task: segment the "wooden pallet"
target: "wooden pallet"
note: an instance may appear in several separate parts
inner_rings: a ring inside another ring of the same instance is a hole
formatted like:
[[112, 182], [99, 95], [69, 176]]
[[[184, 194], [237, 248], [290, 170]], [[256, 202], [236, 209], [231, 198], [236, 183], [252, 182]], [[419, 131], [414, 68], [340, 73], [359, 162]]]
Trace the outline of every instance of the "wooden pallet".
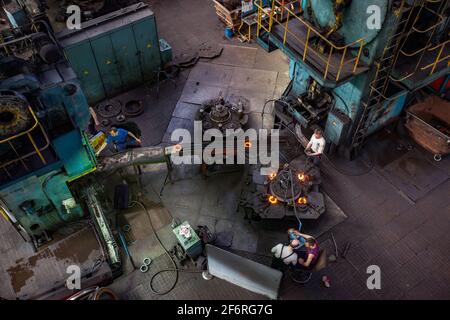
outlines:
[[230, 27], [233, 31], [237, 31], [237, 30], [241, 24], [241, 13], [242, 9], [240, 7], [236, 9], [230, 11], [222, 4], [218, 1], [217, 0], [213, 0], [213, 1], [215, 5], [216, 13], [218, 17], [226, 26]]

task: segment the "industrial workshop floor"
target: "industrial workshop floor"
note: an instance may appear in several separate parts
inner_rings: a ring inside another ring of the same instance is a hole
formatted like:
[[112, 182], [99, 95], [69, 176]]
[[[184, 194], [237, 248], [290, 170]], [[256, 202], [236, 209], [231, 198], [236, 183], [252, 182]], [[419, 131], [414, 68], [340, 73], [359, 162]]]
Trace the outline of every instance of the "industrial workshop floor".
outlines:
[[[307, 285], [299, 286], [284, 278], [280, 292], [280, 299], [450, 299], [450, 158], [436, 164], [428, 154], [403, 137], [387, 138], [383, 132], [374, 137], [364, 157], [351, 163], [338, 159], [322, 162], [323, 189], [329, 197], [327, 217], [322, 217], [317, 226], [309, 227], [329, 253], [335, 253], [331, 233], [336, 240], [339, 251], [349, 242], [350, 246], [345, 259], [340, 258], [314, 277]], [[241, 44], [237, 39], [229, 40], [223, 37], [223, 26], [217, 19], [212, 1], [202, 0], [149, 0], [150, 7], [155, 11], [160, 37], [166, 39], [173, 48], [175, 58], [190, 54], [206, 43], [225, 46], [220, 58], [208, 62], [202, 61], [193, 68], [183, 71], [176, 80], [176, 86], [171, 81], [162, 83], [158, 98], [155, 88], [140, 87], [121, 96], [122, 100], [138, 96], [144, 101], [145, 113], [135, 120], [143, 131], [143, 144], [150, 146], [168, 142], [170, 132], [177, 127], [189, 127], [198, 99], [208, 98], [204, 92], [234, 96], [245, 96], [251, 100], [253, 123], [260, 125], [261, 104], [267, 99], [280, 96], [288, 81], [288, 60], [279, 50], [269, 54], [254, 44]], [[200, 168], [193, 166], [175, 168], [176, 182], [166, 185], [160, 197], [166, 174], [165, 164], [142, 167], [142, 193], [156, 232], [166, 247], [170, 248], [176, 241], [170, 227], [173, 215], [194, 225], [205, 224], [214, 232], [232, 232], [231, 251], [265, 264], [271, 263], [268, 248], [283, 240], [290, 223], [271, 224], [270, 228], [263, 222], [249, 224], [236, 208], [245, 173], [242, 168], [232, 168], [230, 173], [214, 175], [205, 179], [198, 174]], [[258, 295], [219, 279], [205, 281], [199, 273], [180, 273], [177, 286], [167, 295], [160, 296], [151, 291], [150, 280], [155, 273], [173, 266], [155, 238], [146, 213], [136, 207], [120, 214], [120, 226], [130, 225], [132, 231], [125, 235], [137, 269], [145, 256], [154, 260], [146, 274], [134, 269], [124, 254], [125, 272], [110, 287], [124, 299], [264, 299]], [[373, 264], [380, 266], [382, 274], [382, 290], [371, 291], [366, 288], [366, 267]], [[174, 272], [165, 272], [154, 282], [155, 290], [162, 291], [168, 289], [174, 280]], [[15, 261], [33, 255], [31, 248], [23, 248], [23, 255], [19, 256], [11, 251], [12, 243], [6, 242], [0, 248], [2, 255], [10, 255]], [[114, 185], [121, 182], [121, 177], [113, 176], [104, 185], [113, 193]], [[325, 274], [331, 278], [331, 288], [322, 287], [320, 277]], [[135, 177], [126, 173], [133, 186]], [[213, 74], [223, 74], [223, 79], [214, 78]], [[197, 81], [209, 76], [207, 83]], [[10, 266], [0, 266], [2, 273]]]
[[[387, 139], [381, 132], [370, 142], [367, 155], [352, 163], [339, 159], [323, 162], [323, 188], [348, 218], [344, 222], [333, 224], [318, 239], [329, 252], [335, 252], [330, 236], [333, 232], [339, 251], [349, 242], [350, 246], [345, 259], [340, 258], [306, 285], [301, 287], [284, 278], [280, 292], [282, 299], [450, 299], [450, 233], [450, 162], [448, 158], [439, 163], [434, 163], [429, 155], [405, 138]], [[156, 14], [160, 36], [170, 43], [176, 55], [188, 54], [205, 43], [226, 45], [222, 57], [208, 63], [201, 63], [191, 70], [185, 71], [177, 81], [176, 88], [170, 81], [162, 85], [160, 98], [156, 101], [151, 90], [145, 92], [149, 100], [146, 111], [139, 120], [144, 132], [144, 143], [151, 146], [168, 141], [168, 134], [177, 126], [187, 126], [197, 101], [189, 100], [205, 91], [203, 85], [216, 93], [242, 95], [254, 100], [255, 105], [267, 98], [280, 95], [287, 80], [288, 61], [279, 51], [268, 54], [253, 44], [240, 44], [236, 39], [228, 40], [223, 37], [223, 27], [215, 15], [212, 2], [202, 0], [148, 1]], [[198, 169], [194, 167], [179, 175], [180, 179], [165, 188], [160, 199], [158, 195], [166, 176], [164, 166], [145, 167], [142, 179], [146, 196], [156, 205], [155, 215], [167, 225], [158, 232], [169, 244], [173, 239], [167, 230], [172, 213], [195, 224], [208, 224], [216, 233], [236, 227], [233, 251], [265, 264], [271, 262], [267, 254], [261, 255], [262, 248], [253, 242], [254, 232], [263, 233], [257, 226], [248, 224], [232, 205], [239, 196], [242, 170], [211, 177], [206, 180], [197, 175]], [[220, 280], [204, 281], [199, 274], [181, 273], [177, 287], [169, 295], [159, 296], [152, 293], [149, 286], [150, 277], [160, 268], [171, 267], [169, 260], [163, 255], [155, 260], [150, 271], [146, 275], [137, 271], [126, 274], [111, 286], [125, 298], [135, 299], [174, 298], [201, 299], [245, 299], [261, 297]], [[243, 69], [248, 70], [249, 78], [263, 76], [272, 85], [263, 92], [247, 83], [250, 79], [241, 79], [245, 86], [238, 88], [233, 86], [232, 75]], [[382, 273], [382, 289], [373, 291], [366, 289], [366, 267], [373, 264], [380, 266]], [[222, 82], [212, 78], [207, 84], [196, 84], [196, 77], [220, 69], [229, 71]], [[167, 272], [157, 283], [163, 291], [173, 280], [173, 273]], [[323, 288], [319, 280], [324, 273], [331, 277], [331, 288]], [[140, 250], [136, 249], [139, 258], [151, 248], [142, 243]], [[145, 231], [142, 238], [155, 244], [155, 239]], [[267, 237], [274, 244], [278, 241], [277, 237]], [[284, 234], [286, 226], [280, 227], [279, 234]], [[231, 58], [242, 53], [241, 59]], [[412, 148], [400, 147], [411, 144]], [[205, 212], [202, 206], [211, 210]]]

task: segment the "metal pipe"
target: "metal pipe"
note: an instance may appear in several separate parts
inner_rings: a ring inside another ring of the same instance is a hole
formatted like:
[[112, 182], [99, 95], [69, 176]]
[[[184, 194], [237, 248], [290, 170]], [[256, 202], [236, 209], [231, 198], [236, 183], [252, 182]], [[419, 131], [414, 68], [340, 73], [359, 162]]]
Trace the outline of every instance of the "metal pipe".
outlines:
[[127, 151], [116, 154], [110, 157], [104, 158], [99, 164], [97, 170], [101, 172], [109, 171], [125, 167], [131, 166], [142, 165], [152, 163], [162, 163], [167, 161], [166, 151], [164, 147], [146, 147], [142, 148], [131, 149]]

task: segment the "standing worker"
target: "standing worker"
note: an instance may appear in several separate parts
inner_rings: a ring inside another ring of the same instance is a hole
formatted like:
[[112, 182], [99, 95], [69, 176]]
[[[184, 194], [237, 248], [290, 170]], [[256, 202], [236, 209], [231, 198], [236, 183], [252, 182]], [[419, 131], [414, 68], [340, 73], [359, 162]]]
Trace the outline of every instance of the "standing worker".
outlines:
[[271, 251], [273, 255], [272, 262], [272, 268], [279, 269], [277, 270], [283, 271], [290, 265], [296, 265], [298, 261], [298, 256], [293, 249], [299, 246], [299, 240], [294, 240], [289, 243], [289, 245], [285, 245], [281, 243], [273, 247]]
[[96, 155], [98, 155], [105, 149], [108, 144], [113, 143], [117, 151], [121, 152], [129, 148], [140, 147], [141, 145], [141, 140], [132, 133], [131, 132], [121, 128], [111, 127], [111, 128], [107, 137], [106, 142], [99, 150]]
[[325, 148], [326, 142], [323, 136], [322, 131], [321, 129], [316, 129], [309, 142], [306, 148], [305, 147], [305, 151], [308, 157], [313, 161], [314, 165], [318, 166], [320, 163], [321, 157], [323, 153]]

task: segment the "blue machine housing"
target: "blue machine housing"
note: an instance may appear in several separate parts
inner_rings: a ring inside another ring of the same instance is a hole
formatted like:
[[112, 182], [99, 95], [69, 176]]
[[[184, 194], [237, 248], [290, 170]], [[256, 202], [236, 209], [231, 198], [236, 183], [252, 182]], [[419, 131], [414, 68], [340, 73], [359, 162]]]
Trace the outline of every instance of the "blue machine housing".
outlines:
[[[2, 173], [3, 177], [0, 182], [0, 197], [10, 211], [29, 234], [38, 237], [42, 235], [44, 231], [49, 232], [56, 230], [67, 222], [77, 220], [85, 214], [75, 199], [69, 187], [70, 182], [96, 169], [95, 156], [84, 132], [90, 117], [87, 101], [71, 68], [65, 63], [60, 63], [37, 74], [20, 74], [1, 82], [0, 90], [13, 90], [27, 101], [36, 116], [38, 127], [29, 133], [34, 139], [42, 155], [43, 161], [36, 155], [29, 157], [25, 160], [28, 170], [21, 168], [21, 162], [17, 161], [1, 170], [9, 170], [8, 177]], [[48, 138], [49, 146], [41, 150], [40, 137], [44, 134]], [[18, 146], [23, 145], [23, 141], [17, 142], [10, 140]], [[56, 122], [60, 121], [60, 125], [51, 122]]]
[[[312, 77], [323, 87], [331, 90], [331, 94], [335, 97], [335, 109], [348, 117], [352, 121], [344, 127], [346, 132], [341, 132], [344, 126], [331, 126], [333, 120], [326, 123], [324, 130], [330, 136], [340, 136], [339, 143], [345, 143], [350, 132], [350, 124], [355, 122], [359, 114], [363, 100], [368, 94], [370, 82], [374, 75], [374, 70], [369, 70], [351, 77], [340, 82], [325, 80], [322, 75], [309, 65], [304, 63], [299, 57], [298, 54], [282, 44], [275, 38], [271, 38], [290, 58], [290, 77], [292, 80], [292, 89], [284, 94], [299, 95], [307, 91], [308, 87], [308, 80]], [[371, 54], [368, 56], [361, 55], [361, 60], [365, 67], [372, 65], [384, 47], [388, 35], [388, 31], [395, 28], [395, 17], [387, 12], [387, 1], [378, 1], [378, 5], [383, 8], [382, 15], [383, 28], [379, 31], [369, 33], [369, 43], [365, 45], [368, 50]], [[389, 101], [384, 102], [384, 108], [386, 111], [381, 118], [371, 123], [370, 132], [372, 133], [383, 127], [387, 123], [401, 114], [408, 91], [405, 89], [399, 89], [398, 93]], [[312, 2], [317, 9], [321, 5], [326, 9], [322, 10], [316, 9], [320, 13], [319, 17], [325, 23], [331, 17], [330, 12], [330, 1], [325, 1], [321, 3], [313, 0]], [[353, 42], [361, 31], [354, 31], [358, 28], [345, 28], [348, 35], [348, 42]], [[351, 50], [355, 56], [357, 53], [357, 47]], [[366, 12], [360, 11], [359, 15], [362, 16]], [[304, 1], [303, 6], [307, 7], [307, 1]], [[367, 8], [363, 3], [361, 8]]]
[[[96, 170], [96, 156], [84, 131], [90, 120], [89, 103], [96, 103], [119, 93], [155, 79], [162, 66], [162, 62], [168, 62], [171, 58], [171, 48], [165, 41], [159, 42], [154, 13], [145, 4], [139, 3], [83, 23], [81, 30], [65, 30], [55, 36], [46, 23], [37, 23], [35, 28], [17, 26], [25, 37], [15, 38], [18, 33], [12, 32], [0, 47], [11, 45], [11, 50], [0, 50], [0, 70], [7, 75], [0, 83], [0, 107], [7, 105], [8, 113], [14, 113], [14, 103], [19, 106], [21, 117], [27, 120], [18, 127], [14, 121], [4, 124], [0, 121], [0, 213], [5, 212], [11, 213], [21, 226], [37, 240], [46, 239], [48, 234], [57, 230], [68, 222], [75, 221], [85, 215], [80, 200], [71, 187], [76, 180]], [[33, 57], [24, 59], [14, 51], [17, 43], [29, 39], [34, 40], [23, 45]]]
[[[418, 2], [406, 1], [372, 0], [345, 1], [329, 0], [304, 0], [302, 10], [289, 10], [289, 14], [283, 12], [277, 16], [259, 23], [259, 44], [264, 43], [268, 46], [273, 45], [282, 50], [290, 59], [290, 73], [291, 83], [283, 96], [299, 96], [307, 92], [312, 79], [317, 83], [321, 89], [328, 92], [334, 99], [332, 108], [349, 118], [350, 124], [333, 126], [337, 119], [324, 120], [321, 124], [332, 143], [336, 141], [350, 149], [362, 145], [364, 138], [390, 123], [398, 119], [404, 109], [407, 96], [410, 92], [426, 85], [449, 72], [448, 55], [450, 48], [444, 35], [448, 32], [448, 14], [439, 3]], [[417, 59], [411, 62], [405, 48], [413, 43], [415, 35], [409, 32], [413, 25], [418, 29], [417, 21], [428, 21], [435, 18], [429, 17], [424, 13], [438, 11], [434, 33], [430, 32], [435, 38], [426, 39], [424, 34], [422, 40], [430, 42], [426, 50], [418, 49]], [[369, 28], [366, 23], [371, 14], [367, 7], [375, 5], [379, 8], [380, 28]], [[332, 37], [327, 38], [326, 33], [335, 26], [338, 14], [335, 10], [336, 3], [349, 3], [341, 12], [342, 23], [337, 28]], [[335, 46], [330, 54], [330, 47], [325, 42], [329, 39]], [[376, 97], [373, 88], [383, 91]], [[281, 1], [275, 0], [274, 7], [279, 6]], [[353, 69], [352, 61], [358, 61]], [[352, 68], [346, 66], [348, 62]]]

